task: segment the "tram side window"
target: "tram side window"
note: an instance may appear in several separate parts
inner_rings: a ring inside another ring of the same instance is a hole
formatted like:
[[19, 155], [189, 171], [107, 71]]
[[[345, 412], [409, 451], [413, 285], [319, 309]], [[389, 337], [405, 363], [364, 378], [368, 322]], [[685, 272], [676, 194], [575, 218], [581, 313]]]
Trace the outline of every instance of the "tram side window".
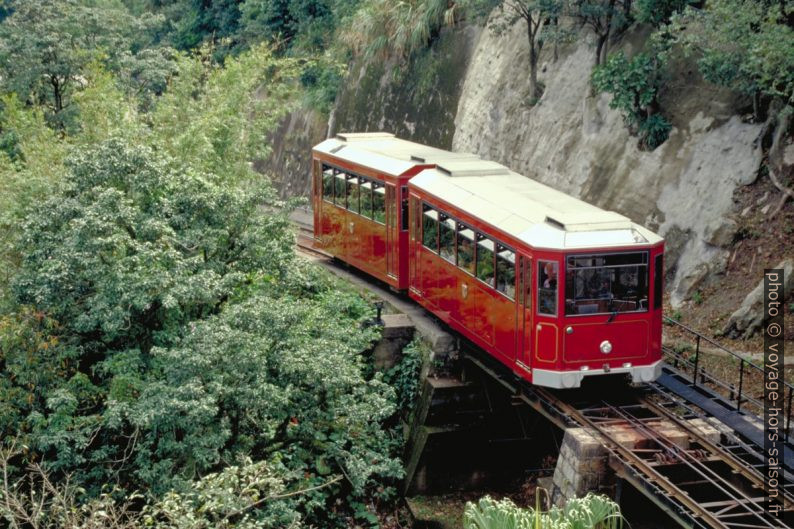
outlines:
[[478, 233], [477, 236], [476, 263], [476, 277], [492, 287], [495, 285], [494, 252], [494, 242]]
[[553, 261], [538, 261], [538, 314], [556, 315], [557, 311], [558, 266], [558, 263]]
[[322, 190], [323, 199], [329, 202], [333, 202], [334, 190], [334, 171], [331, 167], [323, 165], [322, 181], [323, 191]]
[[422, 236], [422, 242], [424, 246], [434, 252], [438, 253], [438, 212], [426, 205], [424, 205]]
[[385, 189], [382, 184], [372, 182], [373, 189], [372, 193], [373, 213], [373, 219], [378, 222], [384, 224], [386, 219], [385, 202]]
[[457, 223], [457, 266], [474, 276], [474, 231], [462, 223]]
[[357, 176], [348, 174], [347, 177], [347, 206], [349, 210], [358, 213], [360, 212], [359, 205], [359, 185]]
[[367, 218], [372, 218], [372, 183], [364, 178], [360, 177], [359, 193], [360, 207], [360, 214]]
[[515, 253], [511, 250], [501, 245], [497, 245], [496, 262], [496, 288], [511, 299], [515, 299]]
[[401, 186], [401, 231], [407, 231], [409, 226], [409, 207], [408, 190], [407, 186]]
[[335, 186], [335, 195], [334, 204], [342, 208], [346, 208], [346, 178], [345, 174], [340, 172], [336, 172], [334, 176]]
[[654, 309], [658, 309], [662, 307], [663, 295], [663, 255], [656, 255], [654, 266]]
[[452, 263], [455, 263], [455, 246], [456, 224], [454, 220], [442, 214], [440, 215], [439, 230], [439, 253], [441, 257]]

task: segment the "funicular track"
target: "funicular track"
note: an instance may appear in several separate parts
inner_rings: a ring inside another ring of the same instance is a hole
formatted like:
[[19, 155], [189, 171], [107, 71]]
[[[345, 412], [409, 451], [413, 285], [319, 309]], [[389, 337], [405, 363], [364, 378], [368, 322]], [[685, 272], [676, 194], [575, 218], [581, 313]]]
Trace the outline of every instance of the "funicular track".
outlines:
[[[609, 452], [609, 464], [619, 477], [626, 481], [667, 512], [682, 526], [702, 528], [791, 528], [791, 518], [794, 514], [794, 500], [789, 489], [779, 504], [787, 514], [777, 518], [768, 516], [763, 480], [760, 468], [739, 457], [723, 443], [709, 438], [689, 419], [700, 416], [684, 402], [654, 384], [638, 388], [625, 387], [625, 391], [596, 398], [586, 389], [560, 392], [526, 384], [512, 376], [493, 361], [471, 347], [465, 347], [466, 360], [500, 383], [519, 401], [533, 408], [561, 428], [576, 427], [586, 428]], [[667, 422], [684, 432], [689, 439], [685, 446], [680, 446], [659, 433], [659, 425]], [[627, 446], [621, 434], [629, 430], [645, 439], [639, 447]]]
[[293, 218], [293, 221], [299, 229], [296, 238], [296, 243], [300, 251], [311, 256], [323, 258], [332, 258], [333, 256], [316, 248], [313, 243], [314, 239], [313, 233], [313, 229], [311, 225]]
[[[587, 429], [608, 450], [610, 467], [623, 479], [668, 513], [680, 526], [698, 528], [740, 529], [794, 527], [794, 476], [790, 471], [785, 473], [783, 497], [777, 503], [786, 513], [777, 518], [768, 516], [762, 471], [762, 447], [723, 429], [719, 440], [704, 434], [692, 419], [708, 420], [709, 416], [696, 405], [663, 385], [656, 383], [637, 388], [626, 386], [604, 398], [595, 398], [587, 389], [558, 391], [531, 385], [517, 378], [498, 362], [461, 338], [461, 349], [465, 362], [473, 365], [490, 379], [499, 383], [513, 395], [515, 400], [536, 410], [560, 428], [579, 427]], [[297, 222], [300, 229], [296, 242], [303, 253], [322, 258], [333, 257], [313, 247], [311, 227], [302, 222]], [[658, 426], [663, 422], [674, 425], [690, 439], [686, 446], [680, 446], [658, 432]], [[628, 429], [645, 438], [640, 448], [622, 445], [619, 433]], [[670, 365], [665, 372], [678, 373]]]

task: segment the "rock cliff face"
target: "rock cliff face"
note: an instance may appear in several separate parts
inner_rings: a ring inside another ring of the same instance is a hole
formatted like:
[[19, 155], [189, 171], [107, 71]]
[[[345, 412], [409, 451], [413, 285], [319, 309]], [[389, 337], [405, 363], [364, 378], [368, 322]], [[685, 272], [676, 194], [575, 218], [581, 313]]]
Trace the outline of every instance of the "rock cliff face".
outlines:
[[353, 64], [346, 86], [338, 98], [333, 115], [333, 131], [389, 131], [401, 137], [447, 149], [451, 147], [455, 130], [455, 120], [461, 90], [467, 77], [468, 68], [481, 30], [476, 27], [463, 27], [452, 30], [445, 29], [430, 49], [421, 53], [407, 67], [397, 68], [393, 61], [373, 60], [366, 64]]
[[311, 148], [326, 138], [327, 128], [326, 118], [315, 111], [304, 109], [300, 109], [288, 115], [280, 124], [269, 139], [273, 146], [273, 151], [268, 159], [260, 161], [255, 164], [255, 170], [270, 176], [282, 198], [297, 197], [308, 197], [311, 192]]
[[[736, 106], [730, 95], [699, 80], [692, 66], [683, 61], [672, 65], [674, 74], [661, 97], [663, 111], [674, 126], [669, 139], [653, 152], [639, 151], [636, 140], [627, 132], [619, 112], [610, 108], [608, 95], [592, 95], [589, 83], [594, 51], [586, 34], [560, 50], [556, 62], [548, 46], [541, 56], [539, 77], [546, 89], [535, 106], [528, 105], [528, 49], [523, 25], [518, 24], [499, 36], [486, 29], [462, 28], [444, 32], [426, 56], [398, 75], [387, 64], [380, 62], [354, 66], [332, 117], [333, 130], [388, 130], [408, 139], [455, 150], [476, 153], [596, 205], [619, 212], [665, 236], [667, 243], [668, 290], [675, 307], [705, 280], [723, 269], [736, 226], [729, 218], [735, 188], [755, 180], [761, 160], [760, 126], [743, 122], [736, 114]], [[306, 140], [321, 137], [326, 131], [316, 122], [313, 128], [300, 128], [301, 148], [295, 148], [287, 126], [281, 140], [276, 142], [271, 171], [285, 175], [280, 186], [285, 194], [308, 192], [308, 162], [284, 166], [285, 154], [309, 156]], [[626, 35], [619, 46], [629, 51], [643, 42], [644, 34]]]

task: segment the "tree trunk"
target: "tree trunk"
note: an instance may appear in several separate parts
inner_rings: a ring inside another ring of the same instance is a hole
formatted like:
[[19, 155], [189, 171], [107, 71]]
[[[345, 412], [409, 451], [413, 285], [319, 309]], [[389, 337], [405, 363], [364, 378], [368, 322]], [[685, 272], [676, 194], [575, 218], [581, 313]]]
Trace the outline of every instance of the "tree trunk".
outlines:
[[537, 81], [537, 49], [535, 41], [535, 33], [532, 26], [533, 21], [529, 16], [526, 20], [530, 54], [529, 56], [530, 76], [529, 99], [534, 102], [538, 98]]
[[537, 71], [537, 52], [534, 46], [530, 48], [530, 93], [529, 98], [534, 102], [539, 96], [538, 92]]
[[608, 37], [608, 33], [607, 35], [598, 35], [597, 38], [595, 58], [595, 65], [597, 66], [602, 65], [605, 61], [602, 60], [602, 52], [605, 46]]
[[51, 84], [53, 88], [54, 104], [54, 109], [56, 114], [60, 112], [63, 108], [63, 102], [61, 86], [56, 76], [51, 76]]
[[596, 65], [601, 65], [605, 63], [608, 50], [609, 39], [611, 32], [612, 21], [616, 0], [610, 0], [606, 16], [605, 25], [604, 23], [605, 30], [603, 34], [598, 36], [598, 40], [596, 61]]

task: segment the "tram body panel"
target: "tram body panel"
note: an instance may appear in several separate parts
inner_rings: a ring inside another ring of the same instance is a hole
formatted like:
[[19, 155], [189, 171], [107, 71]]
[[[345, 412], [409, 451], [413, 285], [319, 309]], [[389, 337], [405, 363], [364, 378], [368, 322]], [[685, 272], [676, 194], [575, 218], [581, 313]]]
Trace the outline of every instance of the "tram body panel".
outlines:
[[[498, 164], [385, 137], [382, 144], [363, 133], [369, 152], [358, 143], [327, 140], [315, 149], [313, 204], [315, 208], [315, 241], [318, 246], [398, 290], [402, 290], [444, 322], [533, 384], [559, 388], [578, 387], [586, 376], [628, 374], [635, 383], [656, 379], [661, 365], [661, 312], [663, 239], [624, 217], [592, 206], [515, 173]], [[432, 165], [424, 155], [406, 157], [406, 149], [420, 148], [438, 158]], [[339, 150], [348, 147], [346, 160], [340, 157]]]

